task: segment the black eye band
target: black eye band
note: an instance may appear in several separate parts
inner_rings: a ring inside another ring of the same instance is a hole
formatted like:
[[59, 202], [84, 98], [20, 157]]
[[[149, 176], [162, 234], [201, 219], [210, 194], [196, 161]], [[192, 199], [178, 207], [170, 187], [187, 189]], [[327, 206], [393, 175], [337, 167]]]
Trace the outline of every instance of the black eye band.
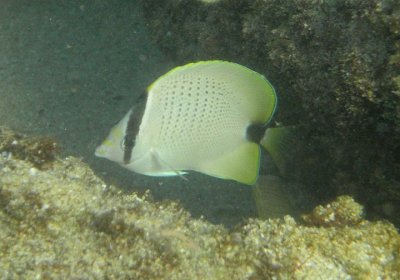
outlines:
[[120, 149], [125, 152], [127, 150], [134, 146], [134, 141], [130, 139], [128, 140], [127, 141], [127, 136], [125, 136], [120, 142]]
[[121, 141], [120, 146], [124, 153], [123, 160], [124, 164], [129, 164], [131, 160], [133, 147], [134, 147], [137, 134], [138, 134], [142, 118], [145, 110], [146, 100], [139, 99], [139, 101], [132, 109], [127, 125], [124, 138]]
[[135, 142], [133, 138], [134, 136], [126, 134], [124, 138], [121, 141], [121, 148], [124, 152], [123, 162], [127, 165], [130, 161], [133, 147]]

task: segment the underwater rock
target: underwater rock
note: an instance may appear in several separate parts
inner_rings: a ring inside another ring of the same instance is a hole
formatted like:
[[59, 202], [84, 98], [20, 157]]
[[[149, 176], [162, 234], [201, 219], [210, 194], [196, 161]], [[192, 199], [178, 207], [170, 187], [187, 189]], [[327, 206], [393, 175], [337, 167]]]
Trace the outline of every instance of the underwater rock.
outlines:
[[317, 226], [335, 226], [337, 227], [349, 225], [356, 225], [363, 220], [363, 207], [359, 204], [354, 201], [351, 197], [347, 196], [339, 196], [335, 201], [324, 206], [318, 206], [309, 214], [303, 215], [303, 219], [306, 223]]
[[222, 226], [211, 224], [201, 219], [194, 219], [176, 203], [168, 202], [154, 203], [149, 195], [125, 194], [100, 180], [85, 163], [75, 158], [56, 159], [50, 167], [44, 170], [38, 170], [32, 162], [7, 156], [3, 153], [0, 157], [0, 270], [4, 279], [266, 279], [274, 278], [283, 279], [398, 279], [400, 275], [400, 236], [393, 225], [385, 221], [370, 222], [361, 218], [361, 206], [348, 197], [342, 197], [326, 206], [314, 209], [313, 219], [324, 219], [324, 211], [336, 217], [342, 217], [340, 224], [330, 223], [328, 227], [297, 223], [292, 217], [264, 220], [252, 219], [230, 231]]
[[40, 169], [44, 169], [51, 166], [52, 162], [55, 160], [56, 156], [59, 151], [59, 146], [55, 139], [48, 137], [28, 137], [22, 134], [13, 132], [13, 131], [5, 127], [0, 127], [0, 153], [3, 153], [3, 156], [13, 157], [31, 162], [36, 168]]

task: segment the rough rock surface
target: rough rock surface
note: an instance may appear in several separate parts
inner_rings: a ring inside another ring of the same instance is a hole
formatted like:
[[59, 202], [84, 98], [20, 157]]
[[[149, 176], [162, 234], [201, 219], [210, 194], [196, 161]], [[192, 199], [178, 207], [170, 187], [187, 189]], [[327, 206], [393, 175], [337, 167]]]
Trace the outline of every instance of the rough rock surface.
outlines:
[[362, 207], [347, 196], [341, 197], [327, 206], [319, 206], [301, 223], [288, 216], [283, 219], [263, 220], [253, 219], [232, 230], [200, 220], [194, 219], [175, 203], [154, 203], [149, 196], [141, 197], [133, 193], [128, 195], [120, 192], [115, 187], [104, 184], [86, 164], [75, 158], [55, 159], [42, 170], [36, 168], [34, 162], [18, 159], [5, 149], [0, 152], [0, 267], [3, 279], [259, 279], [277, 278], [282, 279], [398, 279], [400, 275], [400, 236], [393, 225], [384, 221], [370, 222], [362, 218]]

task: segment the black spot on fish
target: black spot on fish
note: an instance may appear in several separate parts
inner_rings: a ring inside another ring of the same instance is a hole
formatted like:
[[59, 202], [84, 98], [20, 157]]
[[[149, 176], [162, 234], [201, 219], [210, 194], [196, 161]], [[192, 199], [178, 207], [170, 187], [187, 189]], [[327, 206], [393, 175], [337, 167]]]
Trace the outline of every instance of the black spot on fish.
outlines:
[[248, 140], [255, 143], [259, 143], [263, 137], [265, 133], [267, 126], [264, 125], [266, 124], [250, 124], [247, 128], [246, 132], [246, 136], [247, 140]]

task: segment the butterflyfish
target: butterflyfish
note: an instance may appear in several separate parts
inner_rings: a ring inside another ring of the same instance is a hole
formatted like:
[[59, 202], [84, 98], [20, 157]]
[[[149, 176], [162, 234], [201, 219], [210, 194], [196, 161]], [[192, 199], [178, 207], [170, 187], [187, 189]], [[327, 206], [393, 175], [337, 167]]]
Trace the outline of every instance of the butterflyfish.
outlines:
[[181, 176], [189, 171], [194, 171], [220, 178], [233, 180], [250, 185], [256, 182], [259, 170], [261, 152], [260, 143], [269, 150], [274, 149], [278, 133], [264, 133], [277, 108], [277, 95], [272, 85], [264, 76], [244, 66], [231, 62], [215, 60], [191, 63], [174, 68], [154, 81], [147, 89], [146, 98], [130, 109], [123, 119], [113, 127], [108, 137], [96, 150], [96, 155], [116, 162], [134, 172], [151, 176]]

